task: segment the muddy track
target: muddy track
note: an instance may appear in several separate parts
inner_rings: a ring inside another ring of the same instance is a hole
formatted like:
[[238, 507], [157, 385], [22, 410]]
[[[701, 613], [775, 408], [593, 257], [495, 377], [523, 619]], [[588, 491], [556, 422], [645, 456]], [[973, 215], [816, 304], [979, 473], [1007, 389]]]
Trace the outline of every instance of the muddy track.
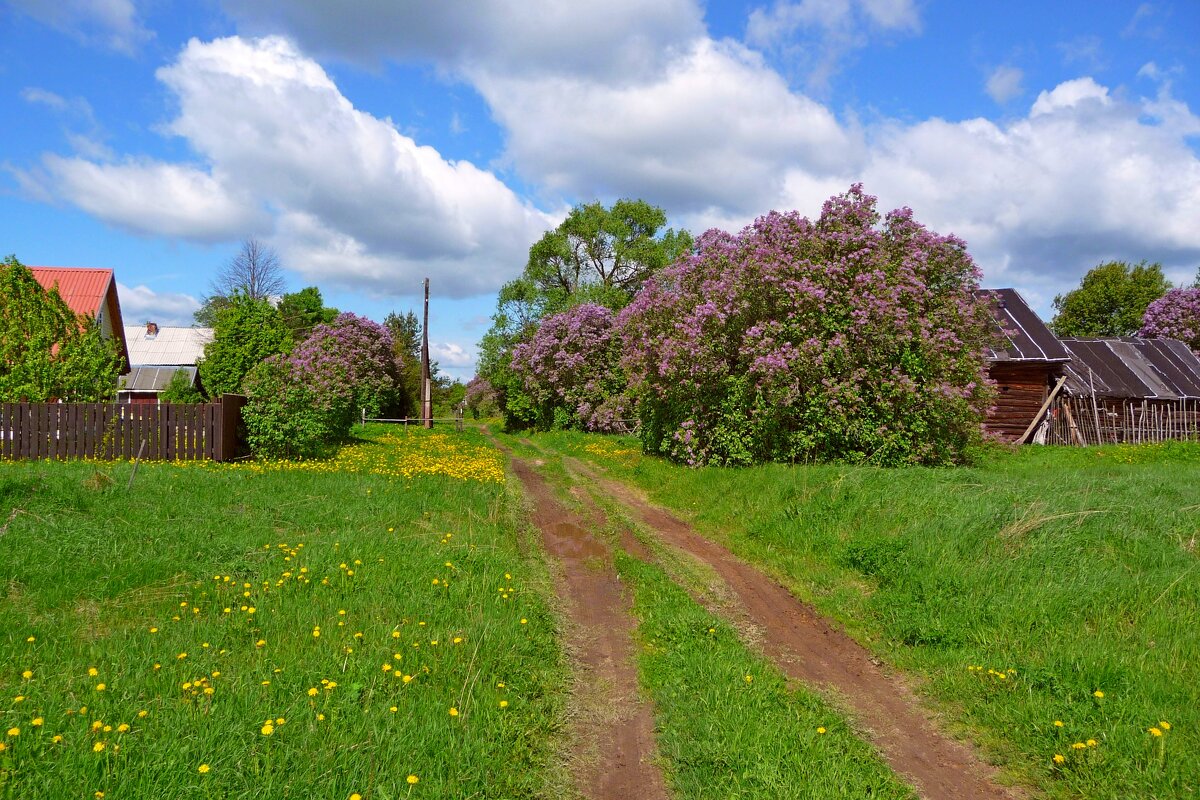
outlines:
[[974, 749], [939, 732], [934, 723], [920, 708], [919, 700], [903, 680], [884, 671], [872, 654], [771, 578], [736, 558], [725, 548], [697, 534], [689, 525], [651, 503], [629, 486], [601, 475], [576, 459], [565, 458], [570, 471], [583, 476], [629, 512], [631, 517], [667, 544], [710, 565], [734, 593], [750, 621], [762, 630], [765, 653], [790, 677], [815, 687], [832, 691], [894, 770], [911, 782], [922, 797], [932, 800], [992, 799], [997, 800], [1024, 797], [1022, 791], [998, 785], [996, 769], [982, 761]]
[[572, 763], [577, 789], [588, 800], [668, 800], [663, 777], [656, 763], [652, 710], [639, 697], [633, 638], [636, 625], [630, 613], [630, 605], [614, 569], [610, 547], [588, 529], [596, 529], [598, 520], [586, 521], [559, 503], [547, 481], [524, 461], [513, 456], [511, 465], [532, 504], [533, 522], [540, 531], [545, 548], [562, 568], [557, 588], [571, 619], [566, 644], [578, 667], [572, 726]]

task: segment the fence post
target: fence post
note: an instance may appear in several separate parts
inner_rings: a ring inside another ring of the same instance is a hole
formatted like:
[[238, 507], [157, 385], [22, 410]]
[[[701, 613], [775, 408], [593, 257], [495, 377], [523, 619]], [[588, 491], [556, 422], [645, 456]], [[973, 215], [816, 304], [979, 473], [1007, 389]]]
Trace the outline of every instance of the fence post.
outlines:
[[224, 394], [220, 398], [216, 429], [215, 446], [213, 452], [213, 461], [232, 461], [237, 456], [238, 442], [238, 430], [242, 409], [246, 403], [246, 397], [241, 395]]

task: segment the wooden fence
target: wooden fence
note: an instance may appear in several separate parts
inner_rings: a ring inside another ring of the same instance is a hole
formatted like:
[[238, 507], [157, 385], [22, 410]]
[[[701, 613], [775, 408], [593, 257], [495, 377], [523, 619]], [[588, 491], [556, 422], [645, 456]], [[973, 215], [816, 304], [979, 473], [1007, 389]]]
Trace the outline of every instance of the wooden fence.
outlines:
[[82, 403], [0, 403], [0, 459], [62, 459], [91, 458], [107, 460], [140, 458], [152, 460], [203, 460], [228, 461], [237, 456], [238, 428], [245, 397], [224, 394], [220, 402], [207, 404], [165, 404], [161, 405]]
[[1094, 400], [1088, 397], [1060, 397], [1055, 399], [1046, 417], [1044, 443], [1090, 446], [1100, 444], [1130, 443], [1135, 444], [1194, 439], [1200, 436], [1200, 399], [1165, 400]]

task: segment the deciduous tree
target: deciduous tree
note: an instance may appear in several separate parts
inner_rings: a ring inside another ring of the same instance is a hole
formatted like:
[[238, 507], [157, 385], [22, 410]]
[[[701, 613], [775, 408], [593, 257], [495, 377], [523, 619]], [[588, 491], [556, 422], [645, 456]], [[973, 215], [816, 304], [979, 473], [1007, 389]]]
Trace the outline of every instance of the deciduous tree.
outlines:
[[1162, 272], [1161, 264], [1143, 262], [1133, 265], [1120, 261], [1110, 261], [1096, 266], [1084, 276], [1078, 288], [1063, 295], [1056, 296], [1053, 303], [1056, 313], [1050, 325], [1056, 334], [1063, 337], [1084, 337], [1129, 336], [1135, 334], [1142, 326], [1143, 317], [1150, 303], [1164, 295], [1172, 287]]
[[198, 364], [202, 384], [211, 397], [226, 393], [238, 393], [241, 389], [242, 380], [255, 366], [270, 356], [287, 352], [292, 346], [291, 335], [278, 310], [265, 299], [259, 299], [237, 292], [230, 297], [227, 304], [218, 311], [215, 319], [213, 340], [206, 346], [204, 356]]
[[109, 401], [114, 397], [122, 364], [116, 342], [104, 338], [92, 318], [75, 315], [55, 289], [45, 291], [31, 271], [11, 255], [0, 264], [0, 400], [40, 402], [54, 399], [83, 402]]

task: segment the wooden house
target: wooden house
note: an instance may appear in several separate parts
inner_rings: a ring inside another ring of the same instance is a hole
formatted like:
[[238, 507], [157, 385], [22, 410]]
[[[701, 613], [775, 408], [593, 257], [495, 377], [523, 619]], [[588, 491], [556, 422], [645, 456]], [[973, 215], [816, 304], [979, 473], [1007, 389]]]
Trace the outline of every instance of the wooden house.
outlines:
[[158, 404], [160, 396], [177, 372], [183, 372], [193, 387], [198, 387], [198, 361], [203, 357], [204, 349], [213, 340], [213, 329], [200, 327], [168, 327], [150, 321], [144, 326], [126, 326], [125, 334], [131, 358], [131, 370], [120, 382], [117, 402], [137, 404]]
[[985, 430], [1008, 442], [1022, 441], [1035, 420], [1040, 419], [1044, 404], [1072, 356], [1014, 288], [1003, 289], [980, 290], [980, 294], [990, 299], [993, 318], [996, 324], [996, 343], [985, 352], [989, 378], [996, 383], [997, 395], [985, 421]]

